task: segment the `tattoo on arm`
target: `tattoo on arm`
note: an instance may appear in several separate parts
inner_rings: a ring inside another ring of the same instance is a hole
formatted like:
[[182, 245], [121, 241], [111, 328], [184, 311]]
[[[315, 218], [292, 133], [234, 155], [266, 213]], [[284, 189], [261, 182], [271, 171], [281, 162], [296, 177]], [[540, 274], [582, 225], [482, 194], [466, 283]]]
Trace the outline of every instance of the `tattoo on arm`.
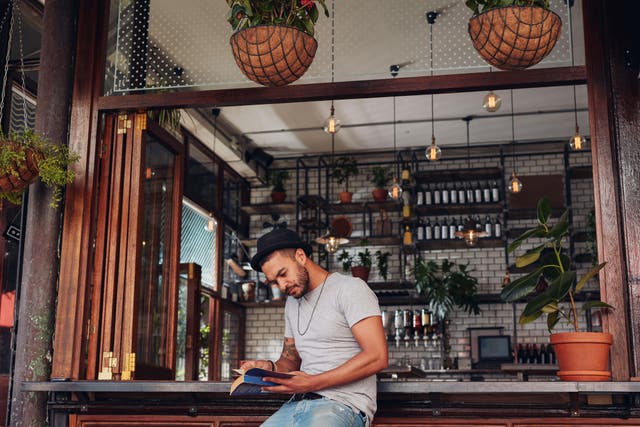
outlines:
[[295, 340], [292, 338], [285, 338], [284, 341], [282, 353], [279, 362], [287, 365], [287, 370], [295, 370], [299, 369], [301, 361], [300, 356], [295, 346]]

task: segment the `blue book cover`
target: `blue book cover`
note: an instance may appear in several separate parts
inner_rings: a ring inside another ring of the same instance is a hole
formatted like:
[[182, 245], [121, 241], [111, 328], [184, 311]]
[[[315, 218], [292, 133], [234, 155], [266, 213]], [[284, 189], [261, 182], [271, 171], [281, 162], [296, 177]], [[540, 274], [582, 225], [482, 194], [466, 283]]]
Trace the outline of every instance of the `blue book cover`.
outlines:
[[245, 395], [252, 395], [265, 393], [269, 393], [260, 389], [265, 386], [273, 386], [277, 385], [275, 382], [263, 381], [262, 377], [291, 378], [292, 374], [283, 373], [257, 368], [252, 368], [240, 374], [233, 382], [230, 389], [230, 395], [234, 396]]

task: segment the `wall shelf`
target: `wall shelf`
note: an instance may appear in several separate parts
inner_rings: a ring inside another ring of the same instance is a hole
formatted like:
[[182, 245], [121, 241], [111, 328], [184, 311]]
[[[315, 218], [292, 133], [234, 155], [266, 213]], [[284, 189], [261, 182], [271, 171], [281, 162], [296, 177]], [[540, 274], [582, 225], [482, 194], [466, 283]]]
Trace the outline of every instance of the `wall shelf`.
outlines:
[[419, 183], [420, 181], [429, 182], [457, 181], [498, 180], [502, 179], [502, 172], [500, 168], [477, 168], [473, 169], [453, 170], [427, 171], [419, 171], [414, 173], [415, 180]]
[[417, 249], [420, 251], [444, 249], [463, 249], [486, 248], [502, 248], [504, 245], [504, 240], [501, 238], [483, 238], [478, 240], [477, 244], [471, 247], [467, 246], [463, 239], [431, 240], [421, 240], [416, 243]]
[[460, 204], [419, 205], [414, 207], [414, 211], [421, 216], [444, 216], [461, 215], [478, 214], [501, 213], [503, 210], [503, 205], [500, 201], [495, 203]]
[[251, 215], [258, 215], [281, 214], [294, 214], [296, 211], [296, 207], [295, 203], [262, 203], [258, 204], [254, 204], [242, 206], [241, 209], [244, 213]]

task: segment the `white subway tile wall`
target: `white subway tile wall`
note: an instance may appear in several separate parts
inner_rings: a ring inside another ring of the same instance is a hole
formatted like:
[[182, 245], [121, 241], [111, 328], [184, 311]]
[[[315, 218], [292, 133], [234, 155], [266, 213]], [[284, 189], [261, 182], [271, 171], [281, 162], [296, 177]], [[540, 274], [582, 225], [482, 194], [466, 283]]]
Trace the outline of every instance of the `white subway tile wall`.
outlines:
[[[514, 324], [522, 309], [524, 304], [488, 303], [481, 305], [482, 313], [477, 316], [468, 314], [457, 308], [452, 314], [449, 322], [450, 347], [450, 358], [457, 358], [459, 366], [468, 366], [470, 362], [469, 328], [503, 326], [503, 333], [524, 344], [548, 344], [549, 336], [543, 319], [526, 325]], [[247, 359], [277, 359], [281, 353], [284, 328], [283, 309], [276, 307], [247, 308], [245, 351]], [[438, 260], [449, 259], [461, 263], [469, 264], [478, 280], [480, 294], [498, 294], [502, 286], [502, 280], [507, 266], [504, 247], [483, 249], [437, 250], [421, 252], [422, 258]], [[408, 348], [402, 341], [397, 349], [394, 341], [389, 341], [390, 365], [408, 363], [418, 366], [437, 369], [439, 362], [439, 351], [421, 342], [415, 347], [413, 340]], [[594, 207], [592, 179], [572, 179], [570, 188], [574, 232], [586, 229], [589, 213]], [[518, 156], [516, 166], [519, 175], [564, 174], [564, 160], [562, 154], [552, 155]], [[373, 187], [370, 178], [370, 167], [360, 166], [360, 174], [350, 179], [349, 188], [354, 193], [353, 202], [372, 201], [371, 191]], [[389, 281], [402, 279], [400, 247], [370, 246], [372, 254], [378, 249], [392, 253], [389, 259]], [[305, 176], [301, 171], [299, 189], [300, 194], [318, 194], [318, 179], [316, 170], [308, 170], [306, 187], [303, 180]], [[263, 223], [273, 221], [270, 215], [253, 215], [250, 219], [250, 238], [256, 238], [264, 234]], [[363, 214], [348, 215], [353, 225], [352, 241], [368, 234], [368, 217], [363, 224]], [[466, 168], [468, 163], [464, 160], [431, 163], [426, 166], [432, 170]], [[251, 203], [270, 203], [270, 187], [251, 189]], [[572, 153], [569, 157], [569, 166], [591, 166], [591, 153]], [[287, 188], [288, 200], [293, 202], [296, 194], [296, 174], [294, 169]], [[536, 220], [517, 220], [508, 222], [509, 228], [534, 227]], [[498, 167], [498, 162], [494, 159], [474, 161], [472, 167]], [[400, 212], [388, 214], [394, 223], [394, 233], [400, 237]], [[330, 256], [329, 269], [336, 271], [343, 271], [335, 253]], [[294, 214], [284, 214], [278, 221], [286, 221], [290, 228], [295, 229], [296, 219]], [[331, 200], [337, 203], [338, 193], [344, 189], [330, 181], [332, 195]], [[375, 258], [369, 282], [379, 282], [384, 281], [375, 267]], [[404, 306], [382, 306], [384, 310], [407, 309], [422, 309], [420, 305]], [[505, 182], [509, 180], [513, 162], [508, 157], [505, 161]], [[575, 253], [588, 252], [588, 243], [578, 241], [575, 245]], [[590, 267], [589, 263], [576, 264], [579, 276], [585, 273]], [[295, 168], [295, 163], [278, 163], [277, 167]], [[598, 289], [597, 280], [592, 280], [587, 289]], [[359, 252], [359, 247], [348, 247], [347, 252], [354, 253]], [[534, 242], [523, 245], [523, 249], [534, 247]], [[324, 179], [320, 184], [322, 193], [326, 191]], [[561, 325], [554, 330], [568, 330], [567, 326]], [[511, 273], [511, 280], [518, 278], [519, 274]], [[374, 213], [373, 222], [378, 217]]]

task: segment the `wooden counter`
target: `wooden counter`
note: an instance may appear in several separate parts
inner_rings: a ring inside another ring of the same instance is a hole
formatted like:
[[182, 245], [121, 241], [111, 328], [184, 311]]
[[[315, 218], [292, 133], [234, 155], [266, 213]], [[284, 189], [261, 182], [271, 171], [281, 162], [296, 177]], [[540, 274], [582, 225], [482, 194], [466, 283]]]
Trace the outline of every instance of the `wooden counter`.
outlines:
[[[485, 382], [408, 380], [404, 381], [379, 381], [378, 386], [378, 409], [374, 426], [486, 425], [497, 426], [553, 425], [558, 426], [579, 424], [593, 426], [631, 425], [640, 426], [640, 382], [521, 382], [489, 381]], [[24, 392], [49, 392], [49, 409], [56, 427], [73, 426], [162, 426], [256, 426], [288, 399], [285, 395], [268, 395], [252, 397], [229, 398], [229, 382], [107, 381], [79, 381], [75, 382], [23, 382]]]

